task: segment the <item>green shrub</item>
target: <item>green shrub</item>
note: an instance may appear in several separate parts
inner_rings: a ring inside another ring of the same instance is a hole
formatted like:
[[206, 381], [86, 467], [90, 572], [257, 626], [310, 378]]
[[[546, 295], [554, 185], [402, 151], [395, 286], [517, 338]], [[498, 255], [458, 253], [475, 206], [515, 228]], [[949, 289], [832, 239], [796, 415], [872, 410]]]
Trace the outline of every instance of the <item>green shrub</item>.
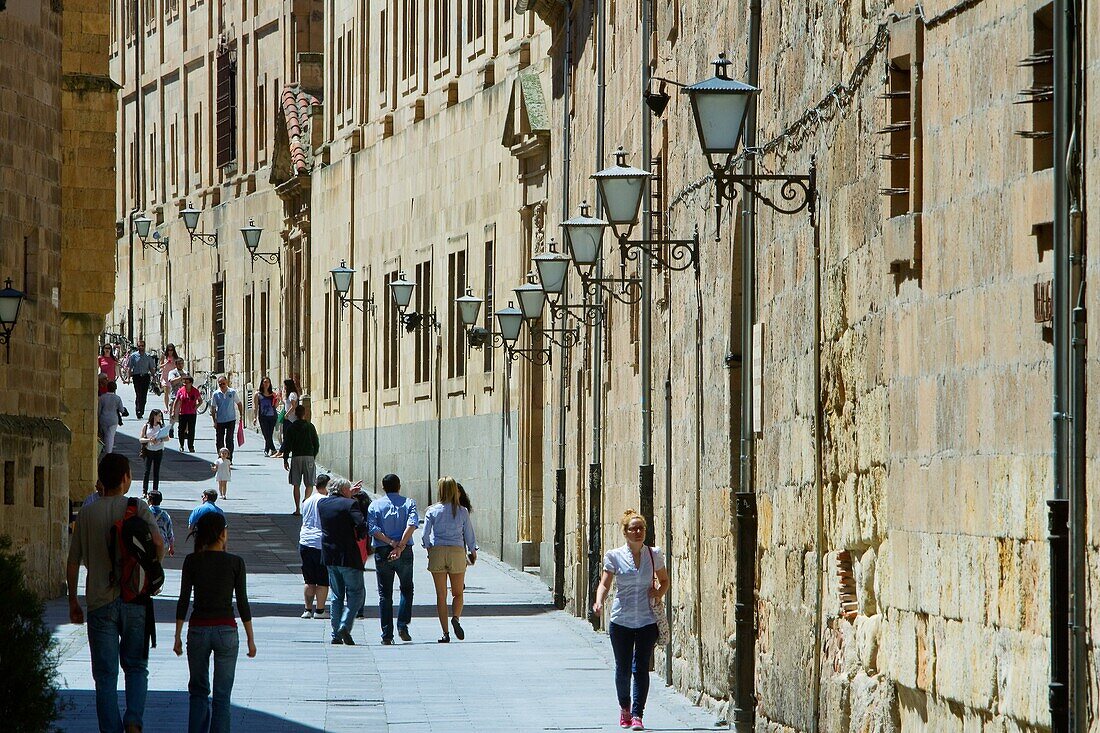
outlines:
[[0, 536], [0, 720], [5, 730], [39, 733], [53, 730], [59, 715], [57, 656], [48, 626], [43, 619], [43, 604], [36, 594], [29, 590], [25, 582], [22, 555], [12, 549], [12, 541], [6, 536]]

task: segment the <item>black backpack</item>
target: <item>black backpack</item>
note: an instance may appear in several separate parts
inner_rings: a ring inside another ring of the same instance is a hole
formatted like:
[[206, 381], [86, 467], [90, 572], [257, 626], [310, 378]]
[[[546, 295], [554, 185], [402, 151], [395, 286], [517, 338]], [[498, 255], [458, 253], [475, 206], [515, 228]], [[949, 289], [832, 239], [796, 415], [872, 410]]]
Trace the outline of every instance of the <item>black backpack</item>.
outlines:
[[155, 621], [152, 601], [152, 597], [160, 592], [165, 579], [163, 568], [157, 557], [156, 548], [149, 525], [137, 515], [137, 499], [129, 497], [123, 517], [111, 526], [108, 545], [111, 568], [109, 579], [110, 584], [119, 587], [122, 602], [142, 604], [146, 607], [146, 655], [149, 645], [156, 647]]

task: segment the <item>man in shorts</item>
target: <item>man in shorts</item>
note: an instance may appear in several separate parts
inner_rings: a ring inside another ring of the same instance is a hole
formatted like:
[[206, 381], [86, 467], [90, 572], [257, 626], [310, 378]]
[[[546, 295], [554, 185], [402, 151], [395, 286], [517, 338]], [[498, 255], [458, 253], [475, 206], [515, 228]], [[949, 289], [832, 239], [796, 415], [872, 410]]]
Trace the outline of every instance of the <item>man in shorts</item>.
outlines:
[[306, 418], [306, 407], [299, 404], [295, 411], [296, 419], [293, 424], [286, 426], [282, 448], [284, 467], [289, 473], [289, 482], [292, 488], [295, 506], [293, 516], [299, 516], [301, 500], [300, 485], [304, 482], [306, 489], [306, 498], [310, 495], [316, 476], [315, 458], [319, 450], [319, 441], [315, 427]]
[[299, 550], [302, 563], [305, 609], [301, 618], [329, 619], [329, 612], [326, 605], [329, 588], [328, 571], [323, 561], [322, 550], [322, 531], [316, 503], [328, 495], [327, 489], [330, 478], [327, 474], [321, 474], [316, 477], [315, 492], [305, 499], [301, 506], [302, 516]]

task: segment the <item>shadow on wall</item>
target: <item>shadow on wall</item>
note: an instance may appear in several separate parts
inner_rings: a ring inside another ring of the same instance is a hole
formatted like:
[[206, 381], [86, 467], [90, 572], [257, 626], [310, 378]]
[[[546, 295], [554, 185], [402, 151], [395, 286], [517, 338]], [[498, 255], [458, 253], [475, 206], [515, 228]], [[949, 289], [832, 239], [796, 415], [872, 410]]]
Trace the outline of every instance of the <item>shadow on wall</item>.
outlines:
[[[145, 729], [166, 733], [186, 733], [188, 725], [189, 697], [187, 691], [159, 691], [149, 690], [145, 711]], [[94, 733], [99, 730], [96, 714], [94, 690], [63, 690], [60, 694], [62, 701], [61, 719], [58, 726], [67, 733]], [[232, 719], [234, 729], [249, 731], [269, 731], [276, 730], [282, 733], [324, 733], [323, 729], [287, 720], [278, 716], [232, 705]], [[348, 698], [340, 701], [342, 709], [360, 707], [365, 709], [382, 705], [382, 700]], [[119, 696], [120, 710], [124, 709], [125, 703], [124, 693], [120, 691]]]

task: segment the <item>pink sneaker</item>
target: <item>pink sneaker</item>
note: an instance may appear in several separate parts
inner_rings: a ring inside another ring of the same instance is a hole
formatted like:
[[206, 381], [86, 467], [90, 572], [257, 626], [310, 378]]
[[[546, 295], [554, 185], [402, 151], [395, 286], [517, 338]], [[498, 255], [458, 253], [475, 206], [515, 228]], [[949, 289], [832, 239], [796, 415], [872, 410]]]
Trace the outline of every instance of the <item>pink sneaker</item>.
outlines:
[[644, 726], [641, 718], [637, 716], [633, 716], [631, 720], [630, 729], [634, 731], [640, 731], [644, 730]]
[[621, 709], [620, 714], [620, 720], [619, 724], [621, 728], [626, 729], [630, 727], [632, 720], [630, 711], [627, 709]]

